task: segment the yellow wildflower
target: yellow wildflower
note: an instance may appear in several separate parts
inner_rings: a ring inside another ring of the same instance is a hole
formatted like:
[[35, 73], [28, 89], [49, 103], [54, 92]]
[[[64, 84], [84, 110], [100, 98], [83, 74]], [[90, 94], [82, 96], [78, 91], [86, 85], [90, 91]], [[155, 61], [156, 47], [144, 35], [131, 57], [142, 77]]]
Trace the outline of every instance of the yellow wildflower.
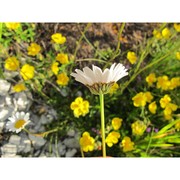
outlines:
[[56, 60], [58, 61], [62, 64], [66, 64], [69, 63], [68, 56], [67, 54], [59, 53], [58, 55], [57, 53]]
[[153, 114], [156, 114], [157, 106], [155, 101], [151, 103], [150, 103], [148, 107], [149, 111]]
[[113, 144], [117, 144], [118, 142], [119, 137], [120, 139], [120, 133], [118, 132], [112, 131], [114, 132], [110, 132], [106, 138], [105, 141], [110, 148], [111, 146], [112, 148]]
[[136, 121], [135, 122], [131, 124], [132, 132], [134, 135], [139, 135], [139, 136], [143, 135], [143, 134], [147, 127], [144, 123], [143, 121], [138, 120]]
[[134, 106], [137, 107], [143, 106], [142, 107], [146, 105], [146, 97], [143, 92], [141, 92], [137, 94], [132, 98]]
[[111, 124], [112, 122], [112, 126], [114, 130], [116, 130], [120, 129], [121, 125], [122, 125], [122, 121], [124, 121], [120, 118], [116, 117], [114, 119], [113, 117]]
[[162, 37], [161, 33], [157, 30], [155, 28], [153, 31], [153, 36], [158, 39], [161, 39]]
[[145, 92], [144, 94], [146, 98], [146, 100], [149, 104], [151, 102], [154, 97], [152, 95], [149, 91]]
[[28, 55], [35, 56], [41, 51], [41, 47], [36, 43], [31, 43], [29, 47], [27, 48], [28, 52]]
[[24, 64], [21, 69], [20, 72], [20, 73], [24, 80], [28, 80], [33, 78], [34, 76], [34, 71], [35, 71], [34, 67], [28, 64]]
[[176, 104], [170, 103], [171, 102], [167, 100], [168, 98], [165, 100], [168, 102], [164, 102], [166, 103], [162, 106], [165, 108], [163, 112], [164, 114], [164, 118], [167, 120], [171, 120], [172, 118], [172, 112], [177, 110], [178, 106]]
[[175, 77], [170, 80], [170, 84], [169, 89], [173, 90], [174, 89], [179, 86], [180, 86], [180, 77]]
[[132, 52], [130, 50], [127, 54], [127, 58], [131, 64], [132, 64], [136, 63], [137, 59], [137, 57], [135, 53], [136, 52]]
[[171, 108], [167, 107], [166, 107], [163, 112], [164, 114], [165, 121], [166, 120], [171, 120], [172, 118], [172, 112]]
[[168, 28], [164, 28], [162, 31], [162, 36], [167, 39], [171, 36], [171, 33], [169, 29]]
[[93, 151], [94, 150], [95, 142], [94, 138], [90, 136], [91, 135], [87, 132], [84, 132], [81, 138], [80, 139], [80, 145], [82, 149], [84, 152]]
[[123, 148], [123, 152], [126, 152], [134, 150], [134, 142], [132, 142], [130, 137], [126, 136], [125, 136], [122, 141], [121, 144], [121, 145]]
[[20, 64], [18, 60], [17, 61], [16, 57], [10, 57], [6, 59], [5, 62], [5, 69], [9, 70], [10, 71], [14, 71], [18, 69], [19, 68], [19, 64]]
[[60, 73], [62, 74], [57, 75], [57, 81], [56, 79], [57, 84], [58, 84], [62, 86], [66, 86], [67, 85], [69, 81], [69, 77], [64, 73]]
[[132, 98], [134, 106], [137, 107], [144, 107], [148, 101], [148, 103], [150, 103], [154, 97], [152, 95], [149, 91], [145, 92], [141, 92], [137, 94]]
[[180, 131], [180, 121], [178, 121], [175, 125], [175, 129], [178, 131]]
[[180, 52], [176, 52], [176, 57], [179, 61], [180, 59]]
[[164, 75], [165, 76], [161, 76], [157, 78], [157, 86], [158, 90], [160, 88], [163, 90], [168, 90], [170, 85], [170, 80], [169, 82], [168, 76]]
[[57, 62], [53, 62], [51, 66], [51, 69], [54, 74], [57, 75], [59, 70], [59, 66], [58, 68], [59, 63]]
[[116, 92], [119, 87], [120, 86], [116, 83], [114, 83], [113, 86], [111, 86], [109, 93], [112, 94]]
[[155, 73], [151, 73], [146, 77], [146, 81], [148, 84], [148, 86], [152, 86], [153, 83], [156, 82], [156, 77]]
[[180, 32], [180, 24], [174, 23], [174, 29], [178, 32]]
[[26, 90], [26, 88], [24, 84], [22, 83], [18, 83], [20, 84], [15, 84], [17, 85], [13, 86], [13, 90], [16, 92], [20, 92]]
[[175, 111], [176, 111], [178, 107], [177, 105], [172, 103], [168, 103], [166, 106], [167, 109], [168, 107], [169, 111], [172, 111], [170, 112]]
[[60, 33], [56, 33], [51, 36], [51, 37], [54, 43], [60, 44], [64, 44], [66, 41], [66, 37], [62, 36], [62, 34]]
[[170, 96], [166, 94], [165, 96], [164, 94], [164, 97], [160, 99], [160, 105], [163, 109], [164, 108], [168, 105], [171, 100]]
[[15, 30], [20, 27], [20, 23], [15, 22], [17, 23], [6, 22], [8, 23], [5, 23], [6, 27], [11, 30]]
[[84, 101], [82, 97], [78, 97], [75, 99], [76, 100], [72, 102], [70, 106], [71, 110], [73, 110], [73, 112], [75, 117], [79, 118], [79, 116], [82, 116], [80, 115], [85, 116], [88, 112], [89, 114], [89, 102], [85, 100]]

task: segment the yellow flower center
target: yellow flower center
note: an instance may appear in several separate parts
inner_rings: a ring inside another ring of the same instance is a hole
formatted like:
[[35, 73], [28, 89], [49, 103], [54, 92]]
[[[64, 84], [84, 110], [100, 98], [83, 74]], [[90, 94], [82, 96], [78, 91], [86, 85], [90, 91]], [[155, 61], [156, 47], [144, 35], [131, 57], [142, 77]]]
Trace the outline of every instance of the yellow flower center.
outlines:
[[14, 127], [17, 129], [22, 128], [26, 121], [24, 119], [20, 119], [15, 123]]

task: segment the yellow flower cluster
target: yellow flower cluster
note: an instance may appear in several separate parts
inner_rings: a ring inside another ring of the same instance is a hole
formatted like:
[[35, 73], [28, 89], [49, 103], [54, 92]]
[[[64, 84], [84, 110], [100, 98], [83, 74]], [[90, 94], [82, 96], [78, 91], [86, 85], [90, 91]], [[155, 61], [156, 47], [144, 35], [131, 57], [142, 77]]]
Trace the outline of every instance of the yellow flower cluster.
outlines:
[[105, 140], [105, 141], [110, 148], [111, 146], [112, 148], [113, 144], [117, 144], [118, 142], [119, 137], [120, 139], [120, 133], [118, 132], [113, 131], [109, 133]]
[[176, 57], [179, 61], [180, 59], [180, 52], [176, 52]]
[[137, 107], [144, 107], [148, 101], [149, 104], [151, 102], [153, 98], [152, 94], [148, 91], [146, 92], [141, 92], [137, 94], [132, 98], [134, 106]]
[[65, 86], [68, 84], [69, 80], [69, 77], [65, 74], [67, 73], [62, 73], [57, 75], [57, 80], [56, 81], [58, 85]]
[[180, 32], [180, 24], [174, 23], [174, 29], [178, 32]]
[[127, 58], [131, 64], [135, 64], [137, 60], [137, 56], [136, 56], [135, 52], [129, 51], [127, 54]]
[[171, 32], [168, 28], [164, 28], [162, 31], [162, 36], [166, 39], [167, 39], [171, 36]]
[[143, 121], [138, 120], [136, 121], [135, 122], [131, 124], [132, 132], [134, 135], [139, 135], [139, 136], [143, 135], [143, 134], [147, 127]]
[[[24, 80], [28, 80], [33, 78], [34, 76], [34, 71], [35, 71], [34, 67], [28, 64], [24, 64], [20, 70], [20, 74]], [[15, 71], [19, 69], [20, 64], [19, 59], [18, 61], [16, 57], [10, 57], [6, 59], [5, 62], [5, 66], [4, 64], [5, 69], [6, 69], [10, 71]], [[21, 88], [17, 86], [16, 88], [15, 86], [15, 89], [19, 89], [20, 88], [21, 90], [22, 86], [21, 87]]]
[[173, 111], [176, 111], [178, 107], [176, 104], [171, 103], [171, 99], [169, 95], [165, 94], [167, 95], [164, 95], [164, 97], [160, 99], [160, 106], [164, 109], [163, 111], [165, 120], [170, 120], [172, 119], [172, 115]]
[[11, 30], [15, 30], [19, 28], [20, 27], [20, 23], [15, 22], [17, 23], [8, 22], [4, 24], [6, 25], [6, 27]]
[[18, 70], [20, 62], [19, 64], [19, 59], [18, 61], [16, 57], [10, 57], [6, 59], [5, 62], [5, 67], [4, 65], [5, 69], [6, 69], [10, 71], [14, 71]]
[[161, 76], [157, 78], [157, 86], [158, 90], [160, 88], [163, 90], [168, 90], [170, 85], [170, 80], [169, 82], [168, 76], [164, 75], [165, 76]]
[[162, 37], [161, 33], [157, 30], [155, 28], [153, 31], [153, 36], [157, 39], [161, 39]]
[[66, 64], [69, 63], [68, 56], [67, 54], [59, 53], [58, 55], [57, 53], [56, 60], [58, 61], [62, 64]]
[[157, 78], [157, 83], [156, 85], [158, 89], [161, 88], [163, 90], [172, 90], [178, 87], [179, 85], [180, 87], [180, 77], [175, 77], [170, 80], [169, 80], [168, 76], [164, 75], [165, 76], [161, 76]]
[[66, 37], [62, 36], [62, 34], [60, 33], [56, 33], [51, 36], [51, 37], [54, 43], [60, 44], [64, 44], [66, 41]]
[[71, 110], [73, 110], [74, 116], [78, 118], [80, 117], [78, 116], [82, 116], [80, 115], [85, 116], [88, 112], [89, 114], [89, 102], [87, 100], [83, 100], [83, 99], [82, 97], [78, 97], [75, 99], [76, 100], [72, 102], [70, 106]]
[[28, 52], [28, 55], [35, 56], [41, 51], [41, 47], [36, 43], [31, 43], [29, 47], [27, 48]]
[[51, 69], [54, 74], [57, 75], [59, 70], [59, 66], [58, 68], [59, 63], [57, 62], [53, 62], [51, 66]]
[[84, 152], [93, 151], [94, 150], [95, 142], [94, 138], [90, 136], [91, 135], [87, 132], [84, 132], [81, 138], [80, 139], [80, 145], [82, 149]]
[[164, 28], [161, 32], [156, 29], [153, 30], [153, 35], [156, 39], [160, 39], [163, 38], [168, 39], [171, 35], [171, 30], [170, 32], [169, 28], [165, 27], [167, 28]]
[[156, 83], [156, 77], [155, 73], [151, 73], [145, 78], [147, 79], [145, 79], [148, 84], [148, 86], [152, 86], [155, 81]]
[[153, 114], [156, 114], [157, 106], [156, 101], [154, 101], [148, 105], [148, 107], [149, 111]]
[[120, 118], [116, 117], [112, 119], [111, 123], [114, 130], [119, 130], [122, 125], [122, 121], [124, 121]]
[[174, 77], [169, 80], [168, 76], [165, 75], [157, 77], [157, 79], [155, 73], [152, 73], [150, 74], [146, 77], [146, 81], [148, 84], [148, 86], [152, 86], [154, 82], [156, 82], [157, 80], [156, 86], [158, 89], [167, 90], [172, 90], [179, 86], [180, 86], [180, 77]]
[[118, 90], [119, 86], [117, 83], [114, 83], [113, 86], [111, 86], [109, 93], [112, 95], [113, 94]]
[[51, 66], [51, 69], [54, 74], [57, 75], [57, 80], [56, 82], [60, 85], [65, 86], [67, 85], [69, 81], [69, 77], [64, 73], [62, 73], [58, 75], [59, 69], [59, 65], [58, 67], [59, 63], [57, 63], [60, 62], [61, 64], [65, 64], [69, 63], [68, 56], [67, 54], [59, 53], [56, 57], [57, 62], [53, 62]]
[[24, 64], [21, 69], [20, 72], [20, 73], [24, 80], [29, 80], [33, 78], [34, 76], [35, 68], [32, 66], [28, 64]]
[[[68, 64], [69, 62], [68, 55], [63, 53], [58, 53], [56, 57], [56, 61], [58, 61], [58, 62], [54, 62], [51, 65], [51, 69], [54, 74], [57, 75], [57, 81], [56, 79], [57, 84], [62, 85], [60, 86], [65, 86], [67, 85], [69, 81], [69, 77], [64, 73], [58, 74], [59, 70], [59, 63], [57, 63], [60, 62], [62, 64]], [[66, 41], [66, 37], [62, 36], [62, 34], [58, 33], [56, 33], [51, 36], [52, 41], [57, 44], [64, 44]]]
[[16, 92], [21, 92], [25, 90], [26, 90], [26, 88], [24, 84], [22, 83], [18, 83], [20, 84], [15, 84], [17, 85], [13, 86], [13, 90]]
[[180, 121], [178, 121], [175, 125], [175, 129], [178, 131], [180, 131]]
[[122, 141], [121, 144], [121, 145], [123, 148], [123, 152], [126, 152], [134, 150], [134, 142], [132, 142], [130, 137], [126, 136], [125, 136]]
[[180, 77], [175, 77], [170, 80], [170, 84], [169, 89], [172, 90], [180, 86]]

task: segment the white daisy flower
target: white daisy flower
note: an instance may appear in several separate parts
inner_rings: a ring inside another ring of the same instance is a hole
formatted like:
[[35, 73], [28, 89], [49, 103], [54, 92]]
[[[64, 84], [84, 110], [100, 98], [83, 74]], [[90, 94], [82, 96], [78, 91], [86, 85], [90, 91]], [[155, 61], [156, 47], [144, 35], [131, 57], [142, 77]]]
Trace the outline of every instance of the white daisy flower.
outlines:
[[110, 68], [110, 69], [107, 68], [103, 71], [98, 67], [94, 65], [92, 65], [92, 70], [88, 67], [84, 67], [82, 71], [78, 69], [74, 69], [76, 73], [71, 73], [71, 76], [75, 77], [75, 80], [87, 86], [93, 94], [98, 94], [101, 92], [104, 94], [108, 93], [110, 88], [114, 85], [113, 84], [123, 77], [127, 75], [128, 75], [127, 69], [120, 63], [117, 64], [117, 66], [115, 62]]
[[16, 114], [15, 114], [11, 117], [9, 118], [10, 122], [9, 120], [6, 125], [7, 129], [9, 129], [9, 131], [12, 131], [17, 133], [19, 132], [30, 122], [29, 117], [30, 116], [29, 113], [26, 113], [26, 114], [23, 112], [16, 112]]

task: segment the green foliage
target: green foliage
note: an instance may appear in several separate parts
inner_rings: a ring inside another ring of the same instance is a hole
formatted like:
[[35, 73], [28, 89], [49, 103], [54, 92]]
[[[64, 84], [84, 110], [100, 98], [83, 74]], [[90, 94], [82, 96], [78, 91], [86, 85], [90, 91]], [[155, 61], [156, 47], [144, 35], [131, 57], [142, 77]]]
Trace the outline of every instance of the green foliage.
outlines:
[[[90, 39], [86, 36], [86, 32], [90, 26], [89, 23], [84, 30], [80, 38], [76, 40], [76, 49], [72, 49], [73, 53], [69, 53], [67, 43], [61, 44], [52, 43], [51, 34], [47, 34], [49, 41], [45, 41], [45, 46], [38, 37], [38, 32], [36, 28], [37, 24], [27, 23], [21, 23], [20, 27], [14, 30], [8, 29], [4, 23], [0, 23], [0, 64], [2, 68], [0, 68], [0, 78], [6, 78], [3, 73], [8, 70], [4, 69], [5, 59], [12, 56], [16, 56], [21, 63], [20, 68], [26, 63], [32, 65], [35, 69], [35, 75], [32, 79], [25, 81], [19, 73], [15, 78], [19, 82], [24, 82], [29, 91], [33, 93], [33, 99], [40, 99], [55, 109], [58, 114], [58, 120], [47, 125], [46, 128], [45, 138], [47, 138], [50, 144], [56, 142], [57, 138], [62, 139], [66, 136], [66, 132], [71, 128], [78, 130], [81, 134], [87, 130], [95, 139], [97, 147], [94, 151], [85, 153], [85, 156], [101, 156], [101, 151], [97, 142], [101, 142], [100, 129], [100, 123], [99, 100], [98, 96], [92, 95], [86, 87], [80, 84], [70, 77], [70, 73], [76, 68], [95, 63], [104, 69], [114, 62], [121, 63], [129, 67], [129, 75], [118, 82], [119, 88], [112, 94], [105, 95], [105, 109], [106, 135], [113, 130], [111, 123], [112, 118], [117, 117], [124, 119], [121, 127], [118, 131], [121, 136], [118, 142], [111, 147], [107, 147], [107, 155], [115, 157], [152, 157], [179, 156], [180, 133], [175, 126], [179, 121], [179, 108], [180, 102], [179, 83], [175, 88], [164, 90], [161, 88], [157, 88], [157, 81], [150, 87], [146, 81], [146, 77], [151, 73], [155, 73], [156, 78], [166, 75], [170, 79], [176, 77], [180, 78], [179, 72], [180, 68], [180, 62], [176, 56], [176, 52], [180, 52], [180, 34], [174, 29], [172, 24], [163, 24], [158, 30], [160, 33], [165, 27], [169, 27], [172, 35], [168, 38], [162, 38], [158, 39], [154, 36], [147, 37], [137, 46], [130, 49], [137, 53], [137, 61], [133, 65], [124, 57], [125, 53], [121, 51], [121, 44], [120, 37], [126, 24], [122, 24], [119, 29], [117, 45], [116, 49], [106, 48], [101, 49], [97, 40], [95, 44], [92, 44]], [[143, 107], [135, 107], [132, 99], [137, 93], [150, 91], [154, 98], [152, 101], [156, 101], [157, 105], [157, 109], [155, 114], [151, 113], [148, 108], [149, 103]], [[86, 116], [74, 117], [73, 112], [70, 107], [71, 103], [79, 96], [90, 103], [89, 113]], [[169, 94], [172, 100], [171, 102], [178, 106], [177, 110], [172, 112], [170, 120], [165, 120], [164, 114], [164, 110], [160, 105], [160, 100], [165, 94]], [[77, 60], [77, 53], [83, 40], [92, 48], [94, 53], [91, 58]], [[57, 76], [52, 71], [51, 67], [53, 62], [58, 62], [58, 74], [62, 73], [66, 73], [69, 78], [68, 84], [64, 86], [57, 84]], [[151, 128], [151, 131], [144, 131], [143, 135], [138, 136], [133, 134], [131, 124], [137, 120], [144, 122], [147, 128]], [[128, 152], [123, 151], [122, 141], [125, 136], [129, 136], [134, 144], [134, 149]], [[41, 46], [41, 51], [34, 56], [30, 56], [27, 49], [34, 41]], [[64, 65], [55, 60], [58, 53], [68, 54], [69, 62]], [[14, 85], [14, 79], [9, 80]], [[55, 129], [55, 131], [50, 130]]]

